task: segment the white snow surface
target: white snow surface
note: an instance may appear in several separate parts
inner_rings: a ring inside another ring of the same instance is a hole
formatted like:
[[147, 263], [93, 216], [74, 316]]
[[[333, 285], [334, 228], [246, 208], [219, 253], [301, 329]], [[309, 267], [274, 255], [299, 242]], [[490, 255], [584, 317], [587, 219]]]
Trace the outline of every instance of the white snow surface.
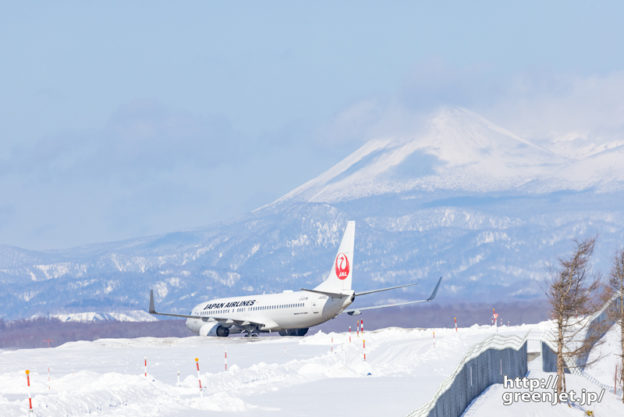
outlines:
[[588, 358], [590, 365], [585, 368], [585, 372], [598, 380], [604, 384], [613, 385], [615, 377], [615, 370], [617, 365], [620, 370], [621, 358], [621, 329], [620, 325], [616, 323], [611, 327], [603, 337], [600, 343], [592, 349]]
[[[601, 401], [590, 404], [554, 405], [547, 403], [535, 401], [525, 402], [516, 402], [512, 405], [503, 405], [503, 395], [512, 392], [529, 391], [525, 389], [504, 388], [502, 384], [493, 384], [472, 402], [462, 415], [463, 417], [490, 416], [502, 417], [515, 416], [547, 416], [551, 417], [584, 416], [590, 410], [594, 416], [624, 416], [624, 405], [621, 398], [613, 394], [613, 389], [604, 391]], [[620, 333], [620, 326], [616, 324], [612, 326], [590, 353], [589, 361], [597, 360], [594, 364], [585, 368], [584, 372], [604, 384], [613, 387], [615, 383], [614, 379], [615, 367], [620, 358], [621, 350], [619, 341]], [[584, 391], [601, 394], [603, 388], [591, 382], [587, 377], [571, 374], [566, 374], [566, 383], [568, 391], [573, 390], [577, 393]], [[527, 378], [543, 379], [547, 381], [556, 374], [542, 371], [542, 361], [540, 356], [529, 362]], [[548, 391], [539, 387], [535, 392]]]
[[[365, 333], [364, 338], [351, 333], [352, 343], [348, 342], [348, 333], [317, 333], [303, 338], [271, 336], [250, 339], [238, 337], [223, 339], [198, 337], [172, 338], [102, 339], [91, 342], [71, 342], [55, 348], [0, 351], [0, 415], [8, 417], [26, 415], [28, 405], [25, 370], [30, 369], [34, 416], [203, 416], [220, 415], [243, 416], [317, 416], [322, 415], [403, 416], [423, 405], [435, 394], [439, 386], [455, 369], [466, 351], [495, 332], [491, 326], [475, 326], [469, 328], [451, 329], [412, 329], [390, 328]], [[552, 412], [551, 407], [543, 404], [534, 405], [530, 414], [515, 413], [527, 409], [523, 405], [508, 407], [501, 406], [500, 395], [496, 394], [484, 405], [479, 402], [471, 408], [480, 412], [466, 415], [541, 415]], [[524, 335], [529, 331], [536, 335], [543, 333], [547, 323], [498, 328], [499, 333]], [[621, 415], [624, 406], [610, 398], [604, 400], [610, 413], [597, 415]], [[556, 415], [580, 415], [577, 410], [558, 406]], [[199, 359], [203, 390], [200, 395], [194, 357]], [[224, 355], [227, 350], [229, 369], [224, 371]], [[529, 351], [539, 349], [539, 343], [529, 343]], [[365, 339], [367, 360], [363, 360], [362, 343]], [[148, 377], [144, 377], [144, 357], [148, 364]], [[48, 368], [50, 368], [50, 381], [48, 389]], [[176, 384], [179, 370], [180, 384]]]

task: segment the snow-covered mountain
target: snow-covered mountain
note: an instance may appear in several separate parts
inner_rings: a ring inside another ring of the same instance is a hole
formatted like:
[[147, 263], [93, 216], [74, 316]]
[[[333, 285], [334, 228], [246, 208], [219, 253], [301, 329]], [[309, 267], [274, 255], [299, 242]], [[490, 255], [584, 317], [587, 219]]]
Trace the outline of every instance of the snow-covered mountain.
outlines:
[[416, 137], [375, 139], [370, 141], [327, 171], [280, 198], [278, 202], [293, 200], [329, 203], [391, 193], [445, 191], [494, 192], [511, 191], [523, 193], [544, 193], [565, 190], [583, 190], [594, 187], [598, 192], [624, 188], [624, 141], [598, 146], [585, 139], [583, 149], [575, 149], [580, 145], [572, 140], [554, 140], [543, 146], [522, 138], [465, 109], [443, 109], [433, 117]]
[[[157, 321], [158, 319], [154, 316], [143, 310], [133, 310], [135, 311], [115, 312], [104, 313], [90, 312], [56, 314], [52, 314], [45, 317], [57, 319], [63, 322], [86, 322], [109, 321], [136, 322]], [[40, 315], [35, 315], [30, 318], [35, 319], [41, 317]]]
[[[559, 258], [572, 250], [572, 240], [598, 234], [598, 244], [594, 259], [597, 270], [607, 273], [615, 250], [624, 246], [624, 142], [582, 140], [572, 136], [533, 142], [520, 137], [465, 109], [442, 109], [412, 136], [373, 139], [330, 169], [275, 201], [234, 222], [189, 231], [50, 252], [38, 252], [0, 246], [0, 317], [25, 317], [35, 314], [120, 311], [146, 308], [149, 288], [154, 288], [160, 308], [186, 312], [194, 304], [209, 297], [310, 287], [321, 281], [329, 269], [347, 219], [357, 220], [354, 284], [361, 290], [411, 281], [423, 282], [421, 286], [380, 295], [397, 300], [427, 294], [438, 275], [446, 276], [440, 295], [441, 302], [532, 298], [544, 296], [545, 280]], [[361, 305], [391, 299], [373, 298], [356, 301]]]

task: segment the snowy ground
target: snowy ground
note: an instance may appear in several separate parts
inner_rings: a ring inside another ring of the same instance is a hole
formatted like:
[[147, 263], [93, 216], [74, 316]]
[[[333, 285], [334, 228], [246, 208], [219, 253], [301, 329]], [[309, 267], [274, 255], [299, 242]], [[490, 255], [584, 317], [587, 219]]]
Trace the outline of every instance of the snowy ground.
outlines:
[[[456, 332], [451, 329], [435, 329], [435, 345], [433, 339], [433, 330], [389, 328], [365, 333], [367, 361], [362, 359], [362, 339], [353, 334], [351, 344], [346, 333], [319, 333], [301, 338], [272, 336], [255, 339], [236, 338], [220, 339], [194, 337], [176, 338], [104, 339], [93, 342], [71, 342], [56, 348], [0, 351], [0, 416], [24, 416], [27, 410], [26, 369], [31, 371], [34, 414], [38, 416], [205, 416], [226, 414], [233, 416], [316, 416], [321, 415], [404, 416], [430, 399], [447, 376], [451, 374], [467, 350], [496, 331], [488, 326], [473, 326]], [[540, 335], [544, 328], [543, 324], [499, 328], [500, 333]], [[493, 404], [478, 405], [480, 416], [491, 407], [500, 410], [500, 394]], [[203, 391], [200, 395], [194, 357], [199, 358]], [[143, 358], [147, 356], [149, 377], [144, 377]], [[224, 351], [228, 353], [229, 369], [224, 371]], [[51, 384], [48, 390], [48, 366], [51, 370]], [[180, 370], [180, 386], [176, 383]], [[332, 337], [335, 346], [331, 352]]]
[[610, 385], [614, 384], [616, 365], [620, 370], [621, 359], [619, 354], [621, 350], [620, 342], [621, 334], [621, 329], [619, 324], [614, 324], [609, 330], [602, 339], [602, 343], [597, 345], [591, 352], [588, 359], [590, 363], [595, 362], [586, 368], [586, 372], [604, 384]]
[[[480, 396], [476, 398], [464, 413], [462, 417], [476, 417], [541, 416], [558, 417], [585, 416], [587, 411], [592, 411], [594, 416], [624, 416], [624, 404], [610, 391], [605, 391], [601, 400], [589, 405], [576, 405], [570, 406], [563, 404], [554, 406], [549, 403], [538, 401], [523, 402], [519, 401], [509, 405], [503, 404], [503, 395], [510, 392], [527, 392], [527, 389], [517, 389], [503, 388], [503, 384], [493, 384]], [[585, 391], [593, 392], [600, 396], [602, 388], [596, 386], [583, 377], [575, 375], [566, 375], [566, 382], [568, 391], [573, 390], [578, 393]], [[547, 381], [549, 377], [555, 374], [541, 372], [541, 358], [537, 358], [529, 363], [529, 371], [528, 378], [538, 378]], [[547, 389], [538, 389], [534, 392], [545, 392]]]
[[[511, 405], [503, 405], [503, 395], [509, 396], [513, 392], [527, 392], [527, 389], [504, 388], [502, 384], [491, 385], [481, 396], [474, 400], [469, 408], [464, 412], [463, 417], [490, 416], [502, 417], [511, 416], [538, 416], [547, 415], [551, 417], [578, 416], [586, 415], [587, 411], [592, 411], [594, 416], [624, 416], [624, 405], [620, 399], [613, 394], [615, 365], [619, 359], [620, 348], [619, 344], [620, 326], [614, 325], [602, 339], [603, 343], [594, 348], [590, 353], [589, 360], [600, 359], [591, 366], [586, 368], [585, 372], [606, 385], [610, 385], [611, 389], [603, 392], [602, 388], [592, 383], [584, 377], [570, 374], [566, 375], [566, 383], [568, 391], [573, 390], [577, 393], [586, 392], [592, 392], [602, 396], [601, 400], [589, 405], [575, 404], [571, 407], [564, 405], [555, 406], [537, 401], [524, 402], [520, 401], [515, 402]], [[529, 372], [526, 378], [535, 378], [547, 381], [552, 380], [555, 374], [543, 372], [542, 367], [541, 356], [529, 362]], [[549, 390], [537, 388], [536, 392], [544, 392]]]

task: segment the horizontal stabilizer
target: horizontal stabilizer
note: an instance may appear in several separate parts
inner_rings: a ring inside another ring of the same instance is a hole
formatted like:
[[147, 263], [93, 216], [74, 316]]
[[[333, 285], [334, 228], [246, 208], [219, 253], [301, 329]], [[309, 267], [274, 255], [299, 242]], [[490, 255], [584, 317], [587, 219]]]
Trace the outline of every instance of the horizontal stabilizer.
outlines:
[[308, 289], [302, 288], [299, 290], [303, 291], [320, 294], [325, 295], [331, 297], [336, 297], [340, 298], [350, 296], [350, 294], [344, 293], [333, 292], [317, 290], [315, 289]]

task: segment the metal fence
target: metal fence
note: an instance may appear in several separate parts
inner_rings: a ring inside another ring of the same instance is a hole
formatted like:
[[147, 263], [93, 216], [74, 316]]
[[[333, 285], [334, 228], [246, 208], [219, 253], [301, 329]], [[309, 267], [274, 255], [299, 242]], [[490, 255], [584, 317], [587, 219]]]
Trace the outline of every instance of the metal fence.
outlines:
[[[604, 334], [609, 326], [605, 324], [613, 325], [614, 321], [613, 317], [609, 317], [609, 308], [619, 307], [619, 293], [616, 293], [600, 310], [587, 318], [588, 328], [585, 338], [588, 338], [596, 332]], [[556, 363], [557, 359], [556, 352], [557, 348], [556, 343], [555, 330], [553, 328], [545, 334], [541, 344], [542, 368], [544, 372], [557, 372], [557, 367]], [[588, 374], [584, 369], [590, 352], [577, 359], [575, 365], [570, 364], [564, 355], [565, 368], [565, 372], [580, 376], [586, 379], [594, 384], [603, 388], [608, 391], [613, 390], [613, 386], [605, 384]], [[618, 388], [615, 393], [622, 396], [622, 388]]]
[[[497, 334], [474, 346], [464, 357], [452, 375], [443, 382], [434, 397], [422, 407], [410, 413], [408, 417], [457, 417], [461, 415], [472, 400], [481, 394], [485, 388], [494, 383], [502, 383], [504, 374], [509, 378], [524, 377], [527, 373], [527, 338], [528, 334], [523, 337], [515, 336], [502, 336]], [[552, 329], [541, 338], [542, 369], [547, 372], [556, 372], [556, 346], [554, 342], [554, 333]], [[608, 311], [611, 306], [618, 306], [619, 300], [616, 294], [603, 308], [587, 319], [589, 323], [589, 332], [603, 330], [605, 321], [610, 320]], [[576, 366], [569, 366], [566, 362], [566, 372], [582, 376], [593, 383], [606, 389], [612, 389], [581, 370], [588, 358], [584, 356]], [[621, 389], [617, 392], [621, 396]]]
[[[557, 357], [555, 352], [556, 348], [550, 341], [542, 340], [542, 369], [546, 372], [557, 372], [557, 367], [556, 363]], [[592, 383], [608, 391], [613, 391], [613, 386], [601, 382], [578, 367], [569, 366], [565, 358], [564, 361], [566, 363], [565, 372], [580, 376], [586, 379]], [[618, 388], [615, 393], [620, 396], [622, 395], [622, 389]]]
[[467, 353], [451, 376], [442, 383], [438, 391], [430, 401], [421, 408], [410, 413], [408, 417], [457, 417], [461, 415], [473, 399], [482, 393], [485, 388], [494, 383], [502, 383], [504, 374], [509, 378], [524, 377], [527, 373], [527, 334], [523, 337], [515, 336], [504, 336], [496, 334], [476, 345]]
[[[552, 348], [550, 344], [543, 340], [542, 339], [541, 344], [542, 371], [547, 372], [557, 372], [557, 356], [554, 349]], [[565, 367], [565, 372], [570, 373], [568, 367]]]
[[[619, 291], [596, 313], [591, 317], [588, 326], [587, 325], [586, 339], [598, 337], [602, 337], [615, 322], [615, 318], [613, 314], [613, 309], [619, 308], [620, 298]], [[577, 364], [582, 370], [586, 366], [589, 355], [589, 351], [588, 351], [577, 359]]]

